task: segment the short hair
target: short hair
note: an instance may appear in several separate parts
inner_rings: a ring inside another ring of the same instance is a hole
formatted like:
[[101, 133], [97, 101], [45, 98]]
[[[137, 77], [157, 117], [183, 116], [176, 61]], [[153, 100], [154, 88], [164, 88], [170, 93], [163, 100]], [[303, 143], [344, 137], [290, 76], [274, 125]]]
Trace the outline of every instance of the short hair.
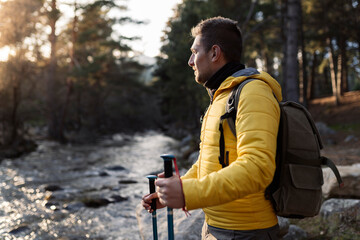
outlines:
[[242, 52], [242, 36], [241, 31], [237, 24], [237, 22], [228, 18], [220, 17], [210, 18], [202, 21], [196, 26], [192, 28], [191, 33], [192, 37], [197, 37], [195, 36], [201, 35], [201, 43], [204, 47], [206, 51], [209, 51], [213, 45], [218, 45], [224, 53], [225, 59], [228, 61], [240, 61]]

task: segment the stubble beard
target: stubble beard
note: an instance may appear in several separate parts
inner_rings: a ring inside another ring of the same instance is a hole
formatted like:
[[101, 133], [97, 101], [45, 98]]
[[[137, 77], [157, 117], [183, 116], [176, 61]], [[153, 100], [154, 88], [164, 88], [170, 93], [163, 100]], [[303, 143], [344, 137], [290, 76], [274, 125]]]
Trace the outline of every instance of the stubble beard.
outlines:
[[199, 72], [194, 72], [195, 78], [195, 80], [198, 84], [203, 85], [206, 83], [209, 78], [210, 77], [205, 76], [204, 74], [200, 75]]

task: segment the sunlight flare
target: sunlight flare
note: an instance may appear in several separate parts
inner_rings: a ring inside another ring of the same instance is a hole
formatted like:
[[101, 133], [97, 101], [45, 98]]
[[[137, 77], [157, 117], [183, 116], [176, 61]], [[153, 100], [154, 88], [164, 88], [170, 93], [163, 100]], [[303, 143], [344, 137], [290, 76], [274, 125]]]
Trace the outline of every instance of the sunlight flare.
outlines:
[[[6, 46], [1, 48], [0, 49], [0, 62], [5, 62], [7, 61], [10, 54], [11, 54], [11, 50], [10, 47]], [[5, 0], [0, 0], [0, 1], [4, 1]]]

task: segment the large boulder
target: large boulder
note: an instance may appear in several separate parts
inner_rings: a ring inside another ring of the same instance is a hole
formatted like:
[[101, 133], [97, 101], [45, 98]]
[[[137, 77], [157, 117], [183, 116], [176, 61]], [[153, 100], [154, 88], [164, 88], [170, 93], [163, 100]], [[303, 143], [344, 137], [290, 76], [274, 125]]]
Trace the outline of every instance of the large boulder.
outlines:
[[322, 232], [327, 236], [335, 237], [333, 239], [359, 239], [358, 230], [360, 226], [360, 199], [329, 199], [323, 203], [320, 212], [322, 228]]
[[344, 183], [344, 187], [340, 188], [337, 182], [336, 178], [334, 174], [330, 168], [324, 168], [323, 171], [324, 183], [322, 187], [323, 195], [326, 198], [349, 198], [360, 199], [360, 163], [347, 166], [337, 166]]
[[286, 240], [302, 240], [307, 238], [307, 234], [306, 231], [305, 231], [299, 227], [295, 225], [291, 224], [289, 227], [288, 233], [281, 239]]
[[326, 136], [333, 135], [337, 132], [330, 128], [329, 128], [327, 124], [323, 122], [316, 122], [315, 124], [321, 136]]
[[290, 222], [288, 218], [280, 217], [278, 215], [277, 219], [278, 217], [279, 230], [278, 237], [283, 237], [288, 234], [290, 225]]
[[360, 200], [358, 199], [337, 199], [333, 198], [333, 199], [326, 200], [322, 205], [320, 210], [320, 214], [321, 216], [324, 220], [329, 219], [333, 216], [337, 214], [341, 214], [343, 218], [346, 214], [347, 213], [351, 213], [349, 214], [353, 219], [356, 222], [360, 220]]
[[337, 143], [336, 140], [336, 131], [335, 131], [329, 127], [328, 126], [328, 125], [323, 122], [316, 122], [315, 124], [318, 131], [324, 144], [329, 145], [333, 145]]

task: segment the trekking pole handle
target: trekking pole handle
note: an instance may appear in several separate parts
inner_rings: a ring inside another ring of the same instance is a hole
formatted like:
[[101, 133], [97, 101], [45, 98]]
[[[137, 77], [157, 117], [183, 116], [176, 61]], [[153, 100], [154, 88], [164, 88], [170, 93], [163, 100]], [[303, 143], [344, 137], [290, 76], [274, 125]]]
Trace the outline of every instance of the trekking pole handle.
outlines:
[[174, 158], [175, 160], [175, 156], [170, 154], [163, 154], [165, 155], [161, 155], [161, 159], [162, 157], [164, 161], [164, 168], [165, 174], [165, 178], [169, 178], [169, 177], [173, 176], [172, 162]]
[[[150, 194], [154, 193], [155, 191], [155, 181], [157, 178], [157, 176], [153, 175], [148, 175], [147, 177], [149, 180], [149, 190]], [[153, 200], [151, 204], [151, 209], [156, 210], [156, 199], [153, 199]]]

